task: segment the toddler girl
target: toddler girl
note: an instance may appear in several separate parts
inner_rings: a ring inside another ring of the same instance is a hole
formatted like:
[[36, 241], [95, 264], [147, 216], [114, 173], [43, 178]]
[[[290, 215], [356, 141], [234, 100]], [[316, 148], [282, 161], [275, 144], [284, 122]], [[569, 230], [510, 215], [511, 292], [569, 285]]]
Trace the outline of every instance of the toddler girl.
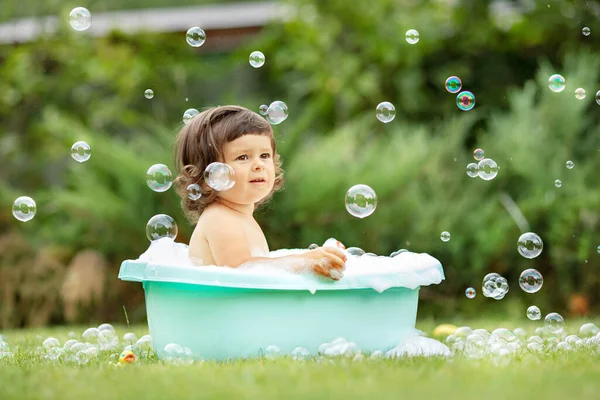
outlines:
[[[182, 207], [189, 220], [196, 225], [189, 244], [189, 256], [195, 259], [201, 259], [205, 265], [236, 267], [250, 265], [254, 263], [268, 264], [298, 273], [312, 272], [335, 280], [341, 279], [347, 258], [340, 249], [332, 247], [322, 247], [299, 254], [275, 258], [268, 257], [269, 249], [264, 234], [252, 215], [257, 207], [270, 200], [275, 192], [283, 186], [283, 172], [271, 125], [261, 116], [241, 106], [221, 106], [205, 110], [184, 125], [177, 137], [175, 158], [178, 175], [175, 181], [176, 188], [182, 200]], [[235, 184], [230, 190], [215, 191], [202, 179], [205, 167], [214, 162], [226, 163], [235, 171]], [[192, 183], [201, 187], [201, 197], [196, 200], [189, 199], [187, 188]]]

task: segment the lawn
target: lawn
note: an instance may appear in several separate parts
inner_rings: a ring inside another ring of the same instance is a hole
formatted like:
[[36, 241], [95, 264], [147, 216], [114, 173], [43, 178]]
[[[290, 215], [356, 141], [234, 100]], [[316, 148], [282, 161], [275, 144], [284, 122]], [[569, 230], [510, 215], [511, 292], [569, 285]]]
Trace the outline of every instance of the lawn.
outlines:
[[[113, 365], [112, 352], [104, 352], [85, 366], [46, 361], [35, 351], [47, 337], [54, 336], [63, 343], [74, 334], [79, 338], [85, 327], [59, 327], [53, 328], [3, 332], [6, 339], [16, 356], [0, 360], [0, 399], [115, 399], [123, 398], [164, 399], [172, 398], [299, 399], [325, 398], [330, 399], [364, 398], [383, 399], [387, 398], [452, 399], [475, 397], [487, 400], [528, 398], [539, 399], [557, 399], [596, 398], [600, 392], [600, 343], [595, 348], [563, 353], [535, 354], [524, 352], [514, 357], [475, 360], [457, 356], [446, 359], [441, 358], [365, 359], [359, 361], [343, 358], [297, 361], [288, 358], [236, 361], [224, 363], [208, 362], [190, 365], [172, 365], [152, 359], [140, 360], [136, 364], [119, 367]], [[499, 327], [514, 328], [522, 325], [532, 336], [534, 328], [542, 324], [527, 321], [508, 321], [479, 320], [475, 321], [451, 321], [456, 324], [491, 330]], [[130, 331], [139, 337], [148, 332], [146, 326], [116, 326], [118, 336]], [[598, 326], [598, 320], [568, 321], [567, 333], [577, 333], [579, 326], [586, 322], [595, 322]], [[430, 335], [437, 322], [429, 320], [418, 322], [417, 327]]]

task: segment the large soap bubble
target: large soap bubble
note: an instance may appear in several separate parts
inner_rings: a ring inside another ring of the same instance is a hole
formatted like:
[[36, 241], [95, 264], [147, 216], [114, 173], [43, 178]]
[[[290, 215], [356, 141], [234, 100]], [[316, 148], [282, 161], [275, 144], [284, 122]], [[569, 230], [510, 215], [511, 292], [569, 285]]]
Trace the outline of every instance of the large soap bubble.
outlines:
[[155, 164], [150, 167], [146, 173], [146, 182], [149, 188], [156, 192], [164, 192], [168, 190], [172, 185], [173, 181], [173, 176], [171, 171], [166, 165], [162, 164]]
[[151, 242], [166, 237], [168, 237], [174, 240], [176, 237], [178, 232], [178, 228], [176, 223], [174, 219], [168, 215], [164, 214], [159, 214], [152, 217], [148, 222], [146, 226], [146, 233], [147, 237]]
[[543, 247], [543, 242], [539, 235], [532, 232], [528, 232], [523, 234], [519, 237], [517, 247], [519, 254], [526, 258], [531, 259], [535, 258], [541, 254]]
[[186, 33], [186, 41], [190, 46], [195, 47], [199, 47], [203, 45], [206, 39], [206, 33], [201, 28], [197, 27], [191, 27]]
[[33, 219], [35, 215], [37, 210], [35, 201], [31, 197], [25, 196], [21, 196], [16, 199], [13, 204], [12, 211], [14, 217], [21, 222], [25, 222]]
[[525, 269], [521, 274], [519, 280], [519, 284], [522, 290], [528, 293], [534, 293], [538, 291], [542, 288], [543, 282], [543, 277], [541, 273], [535, 269]]
[[78, 162], [82, 163], [88, 160], [91, 156], [91, 148], [87, 142], [83, 141], [79, 141], [74, 143], [71, 149], [71, 155], [74, 160]]
[[387, 102], [382, 102], [377, 105], [376, 110], [376, 118], [380, 121], [384, 123], [388, 123], [392, 121], [395, 117], [395, 108], [392, 103], [385, 101]]
[[266, 117], [269, 123], [273, 125], [277, 125], [287, 119], [289, 113], [287, 105], [282, 101], [277, 100], [272, 102], [268, 107]]
[[486, 180], [492, 180], [497, 176], [499, 168], [497, 164], [494, 160], [488, 158], [486, 159], [482, 159], [478, 164], [478, 175], [481, 179]]
[[359, 184], [351, 187], [347, 192], [345, 198], [345, 205], [348, 212], [352, 215], [359, 218], [363, 218], [367, 217], [373, 213], [377, 206], [377, 197], [375, 191], [369, 186], [363, 184]]
[[231, 189], [235, 184], [235, 172], [232, 167], [227, 164], [218, 162], [214, 162], [207, 166], [204, 172], [204, 179], [208, 185], [208, 186], [217, 191], [225, 191]]
[[545, 327], [549, 332], [556, 333], [560, 331], [564, 326], [564, 320], [562, 316], [560, 314], [556, 313], [549, 313], [545, 318]]
[[69, 15], [69, 24], [74, 30], [81, 31], [87, 30], [91, 25], [91, 16], [90, 11], [83, 7], [77, 7], [72, 9]]

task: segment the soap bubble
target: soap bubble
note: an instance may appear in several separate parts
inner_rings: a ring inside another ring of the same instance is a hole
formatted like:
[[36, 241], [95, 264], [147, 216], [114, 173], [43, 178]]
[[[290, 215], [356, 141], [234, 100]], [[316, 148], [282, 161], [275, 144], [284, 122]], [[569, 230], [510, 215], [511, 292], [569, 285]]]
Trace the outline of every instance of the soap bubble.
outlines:
[[440, 239], [444, 242], [448, 242], [450, 240], [451, 236], [449, 232], [445, 231], [443, 231], [440, 235]]
[[359, 218], [363, 218], [367, 217], [373, 213], [377, 206], [377, 197], [375, 191], [369, 186], [363, 184], [359, 184], [351, 187], [347, 192], [345, 198], [345, 206], [348, 212], [352, 215]]
[[185, 358], [185, 352], [184, 348], [180, 345], [176, 343], [170, 343], [165, 346], [163, 351], [164, 357], [165, 362], [172, 364], [182, 364]]
[[195, 47], [199, 47], [203, 45], [206, 39], [206, 33], [201, 28], [197, 27], [192, 27], [187, 31], [186, 36], [186, 41], [190, 46]]
[[549, 88], [554, 92], [560, 92], [564, 90], [566, 82], [564, 77], [559, 74], [555, 74], [549, 77]]
[[84, 339], [89, 342], [96, 342], [99, 331], [97, 328], [88, 328], [83, 332], [82, 337]]
[[262, 104], [259, 108], [259, 111], [260, 115], [266, 116], [267, 115], [268, 107], [266, 104]]
[[268, 359], [274, 359], [280, 356], [280, 350], [278, 346], [272, 345], [270, 346], [268, 346], [265, 350], [265, 357]]
[[42, 344], [42, 347], [47, 351], [60, 347], [60, 343], [57, 338], [52, 337], [48, 337], [47, 340], [46, 338]]
[[461, 90], [462, 86], [462, 82], [461, 82], [460, 78], [459, 78], [455, 76], [449, 76], [445, 82], [445, 86], [446, 90], [450, 93], [457, 93]]
[[507, 279], [496, 273], [490, 273], [485, 276], [482, 283], [482, 292], [485, 297], [494, 298], [495, 300], [499, 300], [503, 299], [506, 294], [509, 290]]
[[116, 348], [119, 342], [119, 340], [114, 330], [100, 330], [97, 338], [98, 344], [101, 350], [112, 350]]
[[492, 159], [482, 159], [478, 164], [478, 176], [482, 179], [488, 181], [493, 179], [497, 176], [499, 168], [496, 162]]
[[414, 29], [411, 29], [406, 32], [405, 37], [406, 41], [410, 44], [416, 44], [419, 40], [419, 33], [418, 31]]
[[543, 277], [541, 273], [535, 269], [525, 269], [521, 274], [519, 280], [519, 284], [522, 290], [528, 293], [534, 293], [538, 291], [542, 288], [543, 282]]
[[391, 259], [392, 258], [397, 256], [402, 253], [407, 252], [409, 251], [406, 249], [401, 249], [396, 251], [395, 251], [390, 254]]
[[178, 233], [178, 228], [176, 223], [174, 219], [168, 215], [164, 214], [159, 214], [152, 217], [148, 222], [146, 226], [146, 236], [151, 242], [165, 237], [168, 237], [174, 240]]
[[71, 151], [71, 155], [74, 160], [78, 162], [82, 163], [86, 161], [90, 158], [91, 154], [91, 149], [88, 143], [84, 141], [76, 141], [72, 146]]
[[173, 181], [173, 176], [171, 171], [166, 165], [162, 164], [155, 164], [148, 169], [146, 173], [146, 180], [147, 186], [151, 189], [156, 192], [164, 192], [168, 190], [172, 185]]
[[382, 102], [377, 105], [376, 110], [376, 118], [380, 121], [384, 123], [388, 123], [392, 121], [395, 117], [395, 108], [393, 104], [389, 102]]
[[545, 327], [549, 332], [556, 333], [560, 331], [564, 326], [564, 320], [562, 316], [560, 314], [556, 313], [549, 313], [545, 318]]
[[469, 177], [474, 178], [478, 176], [479, 172], [478, 165], [475, 163], [469, 163], [466, 168], [466, 172]]
[[596, 94], [596, 102], [599, 106], [600, 104], [600, 89]]
[[580, 100], [582, 100], [586, 97], [586, 93], [584, 89], [582, 88], [577, 88], [575, 91], [575, 97]]
[[[349, 247], [347, 250], [348, 253], [355, 256], [359, 257], [365, 254], [365, 251], [360, 248], [356, 247]], [[392, 255], [391, 257], [393, 257]]]
[[557, 179], [554, 183], [557, 188], [560, 188], [562, 185], [562, 181]]
[[100, 325], [99, 324], [98, 328], [97, 328], [99, 332], [102, 331], [108, 330], [114, 332], [116, 332], [115, 328], [112, 325], [108, 323], [104, 323]]
[[580, 332], [581, 337], [591, 337], [596, 335], [600, 332], [600, 328], [594, 324], [592, 323], [586, 323], [580, 327], [579, 334]]
[[90, 11], [83, 7], [77, 7], [72, 9], [69, 15], [69, 23], [72, 28], [77, 31], [83, 31], [88, 29], [91, 25], [91, 16]]
[[289, 112], [288, 107], [283, 101], [278, 100], [271, 103], [268, 108], [266, 118], [271, 125], [277, 125], [284, 121], [288, 116]]
[[154, 97], [154, 93], [152, 89], [147, 89], [146, 91], [145, 89], [144, 96], [148, 99], [152, 99]]
[[13, 204], [12, 209], [12, 213], [15, 218], [21, 222], [25, 222], [33, 219], [35, 215], [37, 210], [35, 201], [31, 198], [27, 196], [21, 196], [16, 199]]
[[194, 201], [199, 199], [202, 195], [200, 186], [194, 183], [187, 186], [188, 196], [188, 198]]
[[566, 162], [566, 165], [567, 169], [573, 169], [574, 167], [574, 162], [570, 160]]
[[589, 36], [591, 32], [590, 28], [588, 27], [584, 27], [582, 30], [582, 34], [585, 36]]
[[127, 332], [123, 337], [123, 341], [130, 344], [133, 344], [137, 342], [137, 336], [133, 333], [131, 332]]
[[231, 189], [235, 184], [235, 172], [232, 167], [227, 164], [218, 162], [213, 162], [207, 166], [204, 172], [204, 179], [208, 185], [210, 187], [214, 190], [219, 191], [225, 191]]
[[265, 57], [263, 53], [259, 51], [254, 51], [250, 54], [249, 58], [249, 62], [252, 67], [257, 68], [258, 68], [264, 65], [265, 61]]
[[310, 354], [308, 350], [302, 347], [297, 347], [292, 351], [291, 355], [294, 360], [305, 360], [309, 358]]
[[484, 159], [484, 150], [480, 148], [478, 148], [474, 150], [473, 155], [475, 160], [480, 161]]
[[539, 235], [532, 232], [528, 232], [521, 235], [518, 240], [517, 247], [519, 254], [526, 258], [531, 259], [535, 258], [541, 254], [543, 247], [543, 242]]
[[464, 91], [460, 93], [459, 93], [456, 99], [456, 101], [458, 108], [464, 111], [466, 111], [470, 110], [474, 107], [475, 103], [476, 100], [474, 94], [469, 91]]
[[186, 124], [197, 115], [199, 114], [199, 111], [197, 109], [193, 108], [189, 108], [184, 112], [182, 121]]
[[465, 296], [470, 299], [473, 299], [476, 295], [476, 290], [474, 288], [470, 287], [465, 290]]

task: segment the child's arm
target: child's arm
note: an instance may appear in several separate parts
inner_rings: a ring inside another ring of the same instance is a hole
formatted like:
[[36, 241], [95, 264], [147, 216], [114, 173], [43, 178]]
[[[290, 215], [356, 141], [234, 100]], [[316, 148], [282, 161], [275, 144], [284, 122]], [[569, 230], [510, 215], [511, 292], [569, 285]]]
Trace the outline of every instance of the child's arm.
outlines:
[[206, 237], [213, 256], [217, 265], [233, 267], [248, 266], [255, 264], [270, 265], [281, 268], [294, 273], [314, 273], [337, 280], [342, 277], [345, 266], [346, 256], [340, 249], [327, 247], [313, 250], [300, 254], [274, 258], [262, 257], [252, 257], [248, 239], [241, 228], [241, 224], [237, 216], [223, 213], [209, 222], [211, 228], [207, 230]]

